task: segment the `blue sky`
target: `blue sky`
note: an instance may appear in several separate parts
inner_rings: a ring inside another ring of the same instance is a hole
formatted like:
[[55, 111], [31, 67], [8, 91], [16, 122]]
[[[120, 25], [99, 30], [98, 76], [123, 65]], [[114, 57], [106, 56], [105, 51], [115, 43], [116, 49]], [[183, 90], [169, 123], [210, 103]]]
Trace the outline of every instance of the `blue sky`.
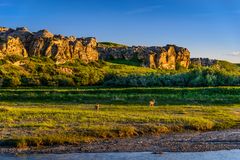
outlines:
[[234, 62], [240, 62], [240, 0], [0, 0], [0, 25], [14, 28], [18, 26], [27, 26], [31, 31], [35, 31], [45, 28], [56, 34], [73, 35], [80, 37], [94, 36], [100, 41], [109, 41], [131, 45], [147, 45], [145, 46], [157, 45], [174, 44], [188, 48], [191, 52], [193, 57], [205, 57], [228, 60]]

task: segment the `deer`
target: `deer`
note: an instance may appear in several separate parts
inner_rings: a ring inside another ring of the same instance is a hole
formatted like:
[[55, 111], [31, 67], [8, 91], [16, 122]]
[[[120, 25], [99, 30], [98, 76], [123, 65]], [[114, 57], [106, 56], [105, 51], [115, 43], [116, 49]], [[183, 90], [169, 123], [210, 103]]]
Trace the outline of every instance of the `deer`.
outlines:
[[95, 107], [95, 109], [97, 112], [100, 108], [100, 104], [96, 104]]
[[153, 99], [149, 101], [149, 105], [150, 107], [154, 107], [155, 103], [155, 100]]

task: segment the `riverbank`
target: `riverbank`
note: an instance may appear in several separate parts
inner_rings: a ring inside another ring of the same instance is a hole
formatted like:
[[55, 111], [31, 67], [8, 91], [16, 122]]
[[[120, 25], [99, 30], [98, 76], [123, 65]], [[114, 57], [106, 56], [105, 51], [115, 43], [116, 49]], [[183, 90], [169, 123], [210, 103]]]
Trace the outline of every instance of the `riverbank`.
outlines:
[[214, 151], [221, 150], [240, 149], [240, 129], [230, 129], [232, 130], [217, 131], [199, 132], [195, 132], [175, 133], [158, 136], [147, 136], [131, 138], [126, 138], [110, 140], [102, 140], [90, 143], [85, 143], [78, 145], [65, 145], [49, 147], [36, 148], [32, 147], [26, 148], [0, 148], [0, 153], [11, 154], [26, 154], [39, 153], [43, 154], [50, 153], [90, 153], [103, 152], [151, 152], [159, 154], [163, 152], [195, 152]]

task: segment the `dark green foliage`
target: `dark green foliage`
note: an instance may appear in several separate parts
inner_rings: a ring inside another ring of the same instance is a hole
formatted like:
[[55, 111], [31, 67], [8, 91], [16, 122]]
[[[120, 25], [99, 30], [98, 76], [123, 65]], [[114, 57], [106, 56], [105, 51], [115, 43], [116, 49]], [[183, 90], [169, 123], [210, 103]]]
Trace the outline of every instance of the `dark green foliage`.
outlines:
[[40, 86], [41, 84], [40, 79], [39, 78], [27, 77], [21, 77], [21, 85], [24, 86]]
[[54, 78], [54, 82], [57, 82], [58, 86], [74, 86], [75, 84], [72, 78], [71, 78], [64, 76], [60, 75], [62, 76], [58, 76]]
[[3, 79], [3, 84], [2, 82], [3, 87], [11, 87], [20, 86], [21, 84], [21, 82], [19, 78], [17, 77], [7, 77]]
[[107, 76], [104, 82], [104, 85], [109, 86], [132, 86], [136, 87], [155, 86], [180, 86], [185, 87], [189, 86], [190, 87], [211, 86], [239, 86], [240, 84], [240, 75], [237, 75], [229, 74], [225, 72], [218, 70], [210, 68], [199, 68], [201, 69], [197, 69], [189, 70], [188, 72], [173, 74], [157, 74], [153, 73], [145, 75], [135, 74], [133, 74], [125, 76], [117, 75], [111, 75]]

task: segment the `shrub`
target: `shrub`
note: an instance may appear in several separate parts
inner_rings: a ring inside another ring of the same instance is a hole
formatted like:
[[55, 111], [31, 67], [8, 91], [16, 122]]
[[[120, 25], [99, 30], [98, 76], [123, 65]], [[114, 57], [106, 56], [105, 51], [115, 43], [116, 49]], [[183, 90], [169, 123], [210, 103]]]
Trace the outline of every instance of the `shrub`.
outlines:
[[187, 86], [191, 87], [210, 86], [236, 86], [240, 85], [240, 74], [228, 74], [222, 71], [210, 68], [200, 68], [196, 69], [190, 70], [187, 72], [171, 74], [160, 74], [154, 73], [148, 74], [142, 75], [144, 74], [136, 74], [122, 75], [110, 74], [105, 77], [103, 84], [107, 86], [131, 86], [135, 87], [156, 86], [179, 86], [183, 87]]
[[40, 78], [26, 77], [21, 77], [21, 85], [24, 86], [37, 86], [41, 85], [41, 83], [39, 79]]
[[62, 76], [58, 76], [54, 81], [58, 82], [58, 86], [74, 86], [75, 84], [73, 79], [68, 77]]
[[4, 78], [3, 82], [3, 86], [6, 87], [11, 87], [20, 86], [21, 84], [21, 82], [19, 78], [17, 77], [7, 77], [9, 78]]

